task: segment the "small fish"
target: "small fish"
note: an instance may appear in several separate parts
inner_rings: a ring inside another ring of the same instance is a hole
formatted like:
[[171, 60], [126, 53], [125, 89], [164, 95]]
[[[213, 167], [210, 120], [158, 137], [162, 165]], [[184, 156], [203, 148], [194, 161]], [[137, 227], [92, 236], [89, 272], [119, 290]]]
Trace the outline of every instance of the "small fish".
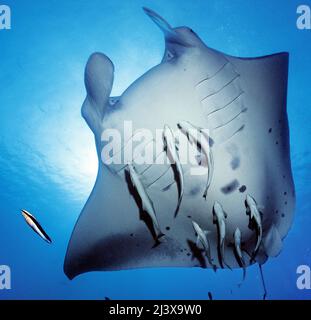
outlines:
[[231, 268], [230, 266], [226, 264], [224, 257], [225, 245], [226, 228], [225, 219], [227, 218], [227, 214], [224, 211], [221, 205], [216, 200], [213, 207], [213, 222], [217, 224], [218, 228], [218, 232], [219, 236], [218, 235], [219, 243], [219, 249], [221, 261], [221, 264], [225, 264], [230, 270]]
[[246, 267], [242, 252], [241, 247], [241, 232], [239, 228], [236, 228], [235, 232], [234, 233], [234, 245], [235, 251], [238, 261], [239, 265], [243, 268], [243, 281], [245, 280], [246, 272]]
[[174, 134], [169, 126], [165, 125], [164, 127], [162, 139], [163, 139], [164, 146], [164, 150], [169, 160], [174, 173], [174, 179], [176, 182], [178, 190], [178, 201], [174, 216], [176, 217], [178, 213], [182, 199], [184, 191], [184, 181], [183, 172], [179, 157], [178, 152], [176, 145], [176, 140]]
[[164, 235], [161, 231], [156, 215], [155, 210], [153, 204], [146, 191], [140, 179], [138, 174], [133, 166], [134, 165], [128, 164], [127, 168], [125, 170], [128, 172], [133, 186], [136, 190], [141, 200], [142, 204], [142, 209], [149, 215], [152, 220], [154, 228], [157, 234], [157, 238], [159, 238]]
[[21, 212], [25, 220], [30, 227], [44, 240], [48, 243], [51, 244], [52, 242], [51, 238], [50, 238], [41, 226], [34, 216], [27, 211], [23, 209], [22, 208]]
[[207, 236], [210, 232], [211, 231], [205, 231], [194, 221], [192, 221], [192, 224], [195, 231], [197, 235], [197, 246], [200, 241], [204, 249], [209, 262], [212, 267], [213, 267], [214, 271], [216, 270], [216, 266], [213, 263], [211, 256], [210, 244], [208, 239]]
[[[189, 142], [196, 145], [198, 152], [203, 153], [207, 166], [208, 170], [208, 174], [206, 186], [203, 196], [206, 200], [208, 190], [210, 186], [212, 180], [214, 168], [214, 163], [213, 156], [211, 148], [213, 142], [209, 135], [208, 135], [207, 131], [193, 125], [187, 121], [182, 121], [177, 124], [177, 126], [181, 131], [181, 132], [185, 134]], [[200, 131], [200, 135], [196, 134]], [[202, 159], [200, 162], [202, 163]]]
[[255, 200], [248, 194], [246, 197], [246, 201], [245, 201], [247, 212], [250, 216], [250, 219], [254, 221], [256, 224], [258, 230], [258, 234], [257, 241], [255, 248], [253, 252], [253, 258], [257, 254], [260, 244], [262, 240], [262, 225], [261, 216], [258, 205], [257, 204]]

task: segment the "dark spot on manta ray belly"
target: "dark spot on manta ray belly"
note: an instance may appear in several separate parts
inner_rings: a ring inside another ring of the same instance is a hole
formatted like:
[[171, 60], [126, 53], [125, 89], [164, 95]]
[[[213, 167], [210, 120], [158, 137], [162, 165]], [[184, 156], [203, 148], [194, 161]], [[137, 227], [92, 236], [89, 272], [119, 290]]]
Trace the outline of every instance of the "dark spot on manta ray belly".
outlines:
[[192, 188], [189, 193], [192, 197], [193, 196], [197, 195], [200, 191], [201, 190], [199, 186], [195, 186], [197, 187]]
[[230, 144], [226, 149], [229, 154], [230, 154], [231, 158], [230, 165], [232, 169], [232, 170], [236, 170], [240, 165], [241, 159], [240, 161], [239, 151], [238, 147], [234, 144]]
[[234, 157], [231, 161], [230, 163], [232, 170], [236, 170], [240, 165], [240, 158], [238, 157]]
[[246, 191], [247, 187], [244, 185], [242, 185], [239, 189], [240, 192], [242, 193]]
[[234, 180], [221, 188], [221, 190], [224, 194], [228, 194], [233, 192], [234, 191], [239, 187], [239, 183], [238, 180], [234, 179], [236, 180]]

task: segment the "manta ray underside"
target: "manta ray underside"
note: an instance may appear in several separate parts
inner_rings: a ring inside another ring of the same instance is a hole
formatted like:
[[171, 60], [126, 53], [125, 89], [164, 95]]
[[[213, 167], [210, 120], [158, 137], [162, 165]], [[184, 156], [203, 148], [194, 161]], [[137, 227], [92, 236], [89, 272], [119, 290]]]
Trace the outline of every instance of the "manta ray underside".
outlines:
[[[195, 32], [185, 27], [174, 28], [152, 10], [145, 9], [146, 13], [164, 33], [166, 48], [162, 62], [137, 79], [120, 97], [110, 97], [113, 81], [114, 66], [108, 57], [100, 53], [91, 54], [85, 70], [85, 80], [87, 96], [82, 107], [82, 114], [94, 134], [99, 161], [98, 175], [94, 188], [81, 213], [73, 232], [68, 246], [64, 267], [66, 275], [71, 279], [84, 272], [103, 270], [115, 270], [146, 267], [173, 267], [244, 268], [253, 263], [263, 264], [268, 258], [277, 256], [282, 248], [282, 242], [292, 224], [295, 200], [295, 195], [290, 163], [289, 136], [286, 108], [288, 67], [288, 53], [282, 53], [250, 59], [232, 57], [207, 47]], [[134, 154], [132, 164], [125, 163], [124, 154], [136, 145], [145, 146], [145, 153], [151, 155], [153, 163], [136, 163]], [[186, 163], [182, 161], [181, 149], [186, 143], [197, 162]], [[142, 140], [137, 138], [144, 130], [155, 134]], [[156, 131], [168, 127], [166, 136], [156, 136]], [[176, 159], [176, 163], [157, 161], [159, 157]], [[117, 147], [109, 153], [104, 152], [112, 143], [111, 136]], [[124, 138], [130, 122], [134, 134]], [[202, 134], [201, 140], [195, 140], [194, 133]], [[160, 141], [160, 148], [153, 148], [154, 141]]]

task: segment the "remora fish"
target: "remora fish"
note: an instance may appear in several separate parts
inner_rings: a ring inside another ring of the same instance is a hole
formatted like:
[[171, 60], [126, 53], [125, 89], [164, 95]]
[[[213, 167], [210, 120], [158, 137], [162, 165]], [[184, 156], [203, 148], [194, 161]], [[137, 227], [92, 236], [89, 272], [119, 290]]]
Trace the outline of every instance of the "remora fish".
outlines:
[[[185, 134], [188, 140], [191, 144], [195, 144], [199, 152], [203, 154], [205, 158], [208, 170], [208, 174], [206, 186], [203, 196], [206, 200], [207, 192], [212, 180], [214, 165], [213, 157], [211, 148], [212, 140], [209, 136], [207, 132], [206, 132], [201, 128], [196, 127], [187, 121], [180, 121], [177, 125], [181, 132]], [[197, 131], [201, 133], [201, 135], [197, 135]]]
[[258, 206], [255, 200], [249, 194], [246, 196], [246, 200], [245, 205], [246, 203], [247, 213], [250, 215], [250, 219], [254, 221], [256, 224], [258, 232], [258, 234], [256, 246], [253, 253], [253, 257], [255, 256], [259, 248], [260, 244], [262, 240], [262, 227], [261, 214], [260, 214]]
[[192, 224], [195, 231], [197, 235], [197, 246], [200, 241], [204, 249], [209, 262], [212, 267], [213, 267], [214, 271], [216, 270], [216, 266], [213, 263], [211, 256], [210, 244], [208, 239], [207, 236], [210, 232], [210, 231], [205, 230], [205, 231], [194, 221], [192, 221]]
[[218, 236], [219, 246], [220, 260], [221, 265], [225, 264], [230, 270], [232, 268], [228, 265], [227, 265], [224, 258], [226, 229], [225, 219], [227, 218], [227, 214], [224, 211], [221, 205], [216, 201], [215, 202], [213, 208], [213, 223], [217, 223], [218, 229]]
[[235, 251], [239, 265], [243, 268], [243, 281], [245, 280], [246, 272], [246, 267], [242, 252], [241, 247], [241, 232], [239, 228], [236, 228], [235, 232], [234, 233], [234, 245]]
[[157, 235], [157, 239], [164, 235], [161, 231], [156, 215], [155, 210], [153, 204], [146, 191], [140, 179], [138, 174], [133, 166], [134, 165], [128, 164], [127, 168], [124, 170], [128, 171], [133, 187], [135, 188], [141, 200], [142, 204], [142, 208], [150, 217], [153, 223], [154, 228]]
[[178, 153], [176, 145], [176, 142], [174, 134], [169, 126], [165, 125], [164, 127], [163, 136], [162, 135], [164, 146], [164, 151], [165, 151], [168, 158], [173, 169], [174, 174], [174, 178], [176, 182], [178, 190], [178, 203], [175, 212], [174, 216], [176, 217], [181, 203], [184, 191], [184, 183], [183, 172]]
[[51, 238], [49, 237], [40, 224], [34, 216], [27, 211], [23, 209], [22, 208], [21, 212], [25, 220], [30, 227], [44, 240], [48, 243], [51, 244], [52, 242]]

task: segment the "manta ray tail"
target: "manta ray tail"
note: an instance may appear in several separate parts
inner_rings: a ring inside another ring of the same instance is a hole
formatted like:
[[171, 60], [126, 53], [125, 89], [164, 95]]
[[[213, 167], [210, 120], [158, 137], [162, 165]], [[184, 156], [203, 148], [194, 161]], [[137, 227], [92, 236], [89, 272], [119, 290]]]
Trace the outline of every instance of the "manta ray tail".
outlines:
[[262, 266], [261, 264], [258, 264], [259, 266], [261, 279], [264, 291], [263, 298], [263, 300], [266, 300], [267, 295], [267, 291], [264, 277], [263, 273]]

